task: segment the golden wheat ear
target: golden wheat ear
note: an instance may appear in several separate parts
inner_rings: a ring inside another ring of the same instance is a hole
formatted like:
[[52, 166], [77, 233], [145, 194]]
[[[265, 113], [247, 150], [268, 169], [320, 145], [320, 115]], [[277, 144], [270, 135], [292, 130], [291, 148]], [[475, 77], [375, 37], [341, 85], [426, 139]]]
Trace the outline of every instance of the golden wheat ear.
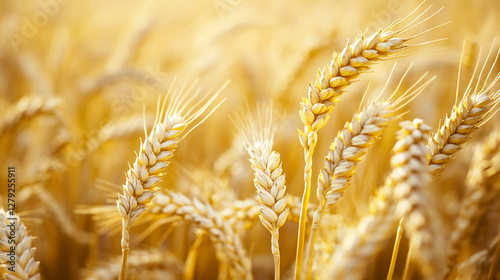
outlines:
[[[29, 235], [26, 227], [20, 220], [19, 216], [10, 214], [10, 212], [5, 212], [4, 209], [0, 209], [0, 276], [4, 277], [4, 279], [36, 280], [40, 279], [39, 267], [40, 263], [34, 259], [36, 249], [32, 245], [33, 237]], [[12, 251], [15, 255], [15, 266], [11, 265], [12, 258], [11, 257]], [[12, 227], [9, 226], [13, 223], [15, 224], [15, 229], [12, 233]], [[16, 236], [13, 240], [16, 242], [9, 242], [12, 235]], [[14, 252], [12, 249], [13, 245], [15, 247]], [[14, 267], [14, 270], [8, 269]]]
[[404, 74], [397, 87], [391, 95], [385, 98], [383, 97], [385, 89], [372, 101], [365, 107], [354, 115], [351, 122], [347, 122], [342, 130], [338, 132], [337, 136], [332, 142], [328, 154], [325, 158], [323, 170], [320, 172], [318, 180], [317, 197], [319, 202], [313, 218], [309, 242], [306, 253], [306, 260], [308, 275], [303, 275], [303, 278], [311, 278], [313, 259], [313, 252], [321, 221], [331, 207], [340, 201], [349, 185], [358, 164], [367, 152], [380, 138], [384, 130], [406, 104], [421, 93], [434, 78], [430, 79], [424, 83], [420, 83], [425, 78], [425, 74], [412, 86], [397, 98], [395, 98], [404, 79], [411, 67], [411, 65]]
[[309, 83], [307, 98], [302, 98], [301, 107], [299, 115], [304, 126], [303, 130], [299, 130], [299, 139], [304, 151], [304, 185], [302, 206], [297, 244], [295, 274], [295, 279], [301, 279], [301, 274], [306, 273], [303, 267], [303, 256], [305, 241], [307, 207], [309, 202], [312, 174], [313, 154], [318, 138], [318, 131], [325, 126], [329, 119], [329, 115], [334, 109], [341, 96], [349, 85], [355, 82], [359, 75], [368, 71], [373, 63], [386, 59], [395, 53], [413, 46], [405, 44], [410, 40], [420, 36], [438, 27], [434, 27], [415, 35], [407, 37], [400, 37], [434, 16], [438, 11], [424, 19], [421, 19], [431, 7], [425, 10], [401, 28], [397, 28], [412, 17], [423, 3], [408, 16], [395, 22], [385, 29], [379, 31], [367, 37], [363, 34], [358, 36], [352, 44], [348, 44], [341, 52], [334, 52], [331, 61], [322, 69], [318, 69], [316, 83]]
[[301, 134], [301, 142], [304, 147], [312, 147], [314, 140], [309, 134], [322, 128], [327, 122], [329, 118], [329, 114], [334, 108], [339, 99], [349, 85], [355, 82], [357, 77], [362, 73], [367, 72], [373, 64], [384, 57], [388, 57], [394, 53], [412, 47], [405, 43], [441, 26], [433, 27], [419, 34], [408, 37], [399, 37], [410, 31], [434, 16], [438, 11], [423, 20], [418, 21], [429, 9], [430, 7], [423, 12], [410, 22], [398, 30], [396, 28], [411, 17], [418, 9], [420, 5], [417, 9], [405, 18], [395, 22], [388, 27], [373, 34], [367, 37], [363, 34], [359, 35], [352, 44], [348, 44], [342, 51], [333, 53], [330, 63], [325, 65], [324, 69], [318, 69], [317, 78], [315, 83], [309, 83], [309, 89], [307, 98], [303, 98], [301, 105], [300, 116], [305, 127]]
[[279, 237], [279, 228], [283, 226], [287, 219], [289, 211], [287, 204], [287, 195], [285, 183], [285, 178], [279, 153], [273, 151], [273, 143], [274, 133], [272, 115], [272, 106], [269, 106], [268, 113], [263, 118], [260, 114], [260, 109], [255, 117], [249, 112], [242, 112], [240, 116], [235, 122], [237, 126], [245, 137], [247, 150], [250, 157], [251, 166], [254, 172], [254, 185], [256, 189], [258, 197], [257, 201], [259, 206], [260, 214], [260, 219], [265, 228], [272, 234], [271, 247], [274, 258], [275, 270], [275, 280], [280, 279], [280, 260]]
[[[419, 118], [412, 121], [404, 121], [400, 123], [401, 128], [398, 132], [398, 140], [394, 146], [391, 161], [392, 170], [383, 187], [378, 190], [376, 196], [371, 199], [369, 204], [370, 214], [362, 218], [357, 227], [349, 231], [344, 239], [336, 250], [332, 259], [329, 275], [330, 279], [362, 279], [367, 268], [391, 237], [398, 223], [400, 215], [406, 215], [413, 212], [415, 202], [412, 196], [416, 190], [424, 187], [427, 174], [426, 163], [427, 155], [425, 149], [428, 128]], [[410, 222], [412, 229], [420, 230], [422, 219]], [[424, 238], [415, 238], [419, 247], [429, 241], [428, 236]], [[428, 275], [430, 268], [424, 272]], [[434, 266], [439, 267], [437, 262]]]
[[[456, 101], [449, 116], [447, 115], [445, 120], [438, 130], [431, 135], [428, 145], [431, 149], [431, 153], [429, 161], [429, 166], [431, 173], [435, 176], [439, 176], [445, 165], [453, 159], [453, 157], [471, 137], [473, 132], [490, 119], [499, 109], [498, 105], [500, 102], [500, 91], [497, 86], [500, 79], [500, 71], [491, 79], [491, 75], [495, 69], [500, 53], [499, 49], [490, 68], [483, 81], [484, 70], [491, 56], [495, 44], [494, 42], [476, 80], [475, 76], [478, 68], [480, 59], [478, 59], [474, 72], [462, 98], [460, 102]], [[477, 85], [472, 86], [475, 79]], [[458, 85], [457, 88], [457, 97], [459, 90]]]
[[135, 161], [126, 174], [126, 181], [123, 187], [123, 194], [118, 194], [117, 207], [122, 219], [122, 234], [121, 245], [123, 253], [123, 268], [119, 278], [125, 280], [126, 260], [130, 242], [129, 230], [132, 224], [146, 211], [159, 188], [160, 178], [164, 175], [179, 142], [193, 129], [202, 123], [221, 103], [216, 104], [210, 112], [201, 121], [197, 121], [214, 102], [225, 85], [215, 93], [202, 94], [200, 89], [195, 90], [196, 82], [186, 89], [186, 82], [180, 90], [172, 91], [174, 84], [172, 84], [164, 100], [160, 111], [160, 100], [158, 103], [156, 120], [151, 131], [148, 136], [145, 126], [145, 139], [142, 143]]

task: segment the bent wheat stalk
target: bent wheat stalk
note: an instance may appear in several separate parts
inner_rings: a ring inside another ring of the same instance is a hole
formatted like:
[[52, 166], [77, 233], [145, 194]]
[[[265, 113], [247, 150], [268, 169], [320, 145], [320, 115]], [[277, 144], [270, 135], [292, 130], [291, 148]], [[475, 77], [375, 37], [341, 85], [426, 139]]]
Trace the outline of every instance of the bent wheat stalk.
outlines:
[[251, 263], [239, 238], [235, 233], [222, 218], [221, 215], [208, 204], [203, 203], [196, 199], [191, 200], [180, 193], [170, 192], [162, 197], [162, 204], [167, 206], [161, 212], [171, 216], [175, 215], [181, 217], [185, 220], [193, 222], [199, 227], [207, 231], [212, 241], [218, 250], [217, 256], [222, 258], [221, 261], [230, 269], [230, 273], [233, 279], [252, 279], [251, 267]]
[[295, 279], [301, 279], [305, 231], [307, 210], [310, 194], [312, 171], [312, 159], [318, 136], [318, 131], [325, 126], [329, 118], [329, 113], [333, 111], [337, 102], [348, 86], [353, 83], [360, 74], [367, 71], [373, 63], [409, 47], [405, 43], [409, 40], [417, 37], [435, 28], [430, 29], [417, 35], [405, 38], [400, 36], [424, 22], [433, 15], [419, 22], [415, 23], [428, 9], [404, 27], [396, 31], [392, 30], [413, 14], [418, 8], [405, 18], [395, 22], [385, 29], [365, 38], [364, 34], [357, 37], [353, 43], [347, 46], [340, 52], [334, 52], [331, 60], [322, 70], [318, 70], [316, 82], [309, 85], [307, 98], [302, 98], [301, 107], [299, 114], [305, 129], [299, 131], [299, 139], [304, 151], [305, 166], [304, 171], [304, 188], [302, 200], [302, 205], [297, 243], [295, 274]]
[[[6, 280], [41, 280], [39, 270], [39, 262], [35, 260], [34, 255], [36, 249], [31, 245], [33, 237], [28, 234], [26, 226], [22, 223], [17, 215], [10, 215], [10, 213], [0, 209], [0, 276], [5, 277]], [[15, 259], [14, 272], [7, 267], [6, 263], [12, 261], [9, 254], [12, 252], [12, 246], [15, 246]], [[15, 228], [14, 233], [12, 233], [12, 222]], [[15, 239], [9, 239], [13, 234]]]
[[[200, 96], [200, 90], [193, 92], [194, 85], [187, 90], [183, 88], [175, 93], [167, 109], [165, 105], [172, 89], [172, 84], [160, 112], [158, 103], [158, 112], [153, 128], [142, 144], [139, 152], [135, 161], [126, 174], [126, 182], [123, 186], [123, 194], [118, 194], [117, 207], [122, 219], [122, 237], [121, 242], [123, 261], [119, 280], [123, 280], [125, 277], [130, 240], [129, 230], [133, 223], [147, 210], [159, 187], [160, 179], [166, 172], [168, 166], [178, 144], [190, 131], [185, 132], [188, 126], [198, 119], [217, 97], [220, 91], [209, 98]], [[194, 126], [191, 130], [201, 123], [204, 119]], [[220, 102], [212, 111], [220, 105]]]

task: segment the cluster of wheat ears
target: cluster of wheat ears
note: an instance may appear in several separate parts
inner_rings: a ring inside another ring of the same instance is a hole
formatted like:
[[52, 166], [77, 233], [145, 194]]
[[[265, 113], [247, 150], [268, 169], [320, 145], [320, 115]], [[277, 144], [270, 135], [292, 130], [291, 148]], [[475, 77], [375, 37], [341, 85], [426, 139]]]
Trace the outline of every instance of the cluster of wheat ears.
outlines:
[[[78, 272], [82, 279], [208, 279], [217, 275], [218, 279], [266, 279], [273, 276], [259, 273], [259, 269], [273, 263], [274, 279], [500, 279], [500, 230], [498, 218], [500, 193], [500, 129], [480, 129], [488, 123], [499, 123], [493, 117], [500, 107], [500, 73], [498, 69], [500, 52], [494, 41], [477, 57], [465, 82], [459, 80], [464, 70], [459, 68], [456, 90], [452, 87], [437, 89], [445, 94], [455, 96], [455, 103], [448, 112], [435, 112], [444, 115], [437, 128], [423, 121], [426, 117], [409, 118], [408, 105], [415, 107], [429, 105], [412, 103], [431, 86], [436, 77], [429, 78], [424, 74], [408, 84], [414, 69], [394, 64], [379, 94], [368, 87], [351, 120], [344, 125], [333, 140], [320, 133], [334, 115], [334, 109], [350, 91], [351, 84], [361, 80], [377, 64], [387, 64], [403, 57], [429, 55], [438, 39], [424, 39], [446, 23], [421, 30], [421, 26], [434, 19], [437, 12], [423, 3], [409, 15], [372, 34], [362, 33], [338, 52], [317, 73], [316, 81], [309, 83], [307, 92], [300, 102], [298, 138], [304, 157], [290, 158], [299, 154], [276, 148], [276, 138], [284, 138], [277, 106], [271, 101], [252, 104], [223, 117], [229, 120], [223, 126], [234, 127], [237, 132], [231, 148], [219, 158], [216, 169], [209, 171], [188, 167], [178, 172], [194, 179], [170, 179], [169, 166], [182, 142], [218, 114], [225, 100], [223, 96], [227, 83], [217, 91], [202, 92], [195, 82], [187, 82], [182, 86], [172, 83], [157, 100], [155, 117], [146, 114], [109, 125], [93, 138], [65, 166], [54, 160], [38, 165], [37, 176], [31, 181], [26, 180], [17, 197], [19, 205], [36, 196], [63, 233], [95, 251], [110, 246], [98, 238], [103, 235], [121, 235], [121, 256], [92, 259]], [[114, 197], [103, 204], [80, 205], [75, 215], [91, 217], [92, 231], [76, 226], [55, 197], [45, 190], [42, 184], [84, 162], [87, 156], [110, 139], [128, 136], [143, 129], [140, 145], [135, 151], [135, 159], [128, 164], [120, 191], [114, 183], [104, 180], [97, 182], [99, 195]], [[54, 240], [28, 233], [31, 223], [36, 227], [39, 221], [29, 217], [32, 213], [19, 213], [20, 222], [15, 231], [16, 272], [9, 270], [10, 232], [7, 209], [4, 205], [0, 212], [0, 279], [40, 279], [45, 257], [39, 263], [35, 247], [45, 247]], [[54, 115], [56, 126], [66, 121], [55, 110], [62, 105], [58, 98], [25, 98], [1, 115], [0, 132], [4, 134], [23, 122], [38, 115]], [[465, 182], [452, 181], [455, 174], [464, 168], [447, 169], [448, 165], [465, 146], [471, 146], [471, 159]], [[244, 147], [244, 165], [254, 176], [232, 180], [216, 175], [235, 171], [240, 147]], [[457, 185], [456, 206], [441, 205], [447, 198], [439, 184]], [[303, 184], [301, 196], [291, 194], [288, 176], [292, 172]], [[365, 164], [369, 152], [383, 140], [388, 148], [377, 156], [391, 159], [378, 161], [374, 156]], [[108, 80], [128, 78], [139, 73], [122, 73], [118, 76], [110, 75], [92, 86], [100, 88]], [[243, 198], [237, 190], [253, 180], [253, 194]], [[180, 254], [175, 239], [192, 240]], [[318, 143], [331, 140], [328, 152], [320, 150]], [[355, 207], [360, 215], [344, 215], [348, 207]], [[298, 163], [303, 167], [303, 174], [287, 167]], [[390, 171], [378, 173], [381, 165], [387, 163]], [[468, 56], [462, 52], [460, 67], [467, 63]], [[258, 226], [266, 232], [267, 240], [260, 235]], [[269, 257], [256, 257], [256, 251], [262, 252]], [[193, 144], [205, 140], [199, 134]], [[355, 193], [364, 189], [367, 198]], [[325, 160], [317, 164], [317, 153]], [[352, 104], [344, 106], [353, 113]], [[364, 180], [354, 178], [361, 172]], [[23, 65], [28, 73], [32, 65]], [[393, 76], [400, 76], [394, 86]], [[96, 91], [85, 86], [85, 92]]]

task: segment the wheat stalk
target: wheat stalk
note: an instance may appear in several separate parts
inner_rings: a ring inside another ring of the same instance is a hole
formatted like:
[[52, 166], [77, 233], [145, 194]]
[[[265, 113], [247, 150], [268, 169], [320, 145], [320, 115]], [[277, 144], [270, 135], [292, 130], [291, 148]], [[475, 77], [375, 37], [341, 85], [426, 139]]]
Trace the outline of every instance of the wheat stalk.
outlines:
[[[5, 212], [4, 209], [0, 209], [0, 276], [4, 276], [6, 280], [40, 280], [39, 266], [39, 262], [35, 260], [34, 256], [36, 249], [32, 245], [33, 236], [28, 235], [26, 226], [21, 222], [19, 216], [15, 215], [10, 215], [10, 212]], [[9, 262], [12, 261], [9, 254], [12, 250], [12, 246], [15, 246], [15, 271], [10, 270], [10, 266]], [[14, 222], [14, 243], [10, 238], [13, 229], [11, 226]]]
[[177, 146], [180, 141], [185, 135], [181, 137], [189, 125], [193, 123], [210, 105], [218, 95], [218, 93], [214, 94], [210, 99], [200, 97], [200, 91], [193, 92], [194, 86], [185, 91], [184, 87], [179, 91], [175, 95], [169, 106], [165, 109], [165, 104], [169, 95], [164, 100], [162, 108], [157, 115], [153, 128], [142, 144], [138, 155], [134, 163], [126, 173], [126, 182], [123, 186], [123, 194], [119, 194], [117, 202], [117, 207], [122, 219], [122, 236], [121, 243], [123, 259], [123, 266], [120, 275], [120, 279], [125, 279], [127, 260], [127, 255], [129, 250], [130, 238], [129, 230], [133, 223], [146, 211], [159, 188], [160, 178], [164, 175]]
[[[398, 201], [398, 192], [402, 194], [402, 189], [419, 183], [421, 169], [425, 172], [426, 163], [426, 155], [423, 151], [422, 141], [425, 137], [426, 126], [418, 118], [411, 122], [406, 120], [400, 123], [401, 129], [398, 133], [398, 141], [394, 146], [391, 162], [392, 170], [383, 187], [379, 189], [375, 197], [370, 200], [370, 214], [361, 219], [357, 227], [347, 233], [345, 238], [333, 256], [329, 275], [330, 279], [361, 279], [367, 266], [383, 248], [397, 226], [398, 221], [402, 214], [401, 209], [408, 210], [412, 208], [403, 208], [404, 203], [408, 204], [408, 200]], [[407, 155], [410, 150], [419, 160], [408, 160]], [[410, 171], [415, 176], [405, 176]], [[415, 241], [423, 240], [416, 235]], [[412, 223], [412, 225], [421, 225]], [[420, 229], [416, 227], [411, 229]]]
[[446, 274], [447, 278], [454, 270], [459, 251], [462, 245], [467, 242], [476, 228], [481, 217], [486, 209], [485, 205], [491, 202], [494, 197], [492, 194], [492, 186], [488, 183], [500, 170], [500, 133], [494, 130], [485, 141], [476, 147], [467, 180], [465, 195], [460, 208], [460, 212], [456, 223], [456, 227], [451, 236]]
[[451, 160], [453, 155], [461, 149], [463, 144], [471, 138], [471, 134], [483, 124], [489, 120], [489, 118], [495, 110], [491, 110], [500, 102], [500, 90], [494, 91], [494, 87], [500, 79], [500, 72], [496, 75], [490, 84], [486, 87], [488, 79], [495, 66], [499, 56], [500, 49], [482, 86], [479, 90], [482, 74], [484, 69], [485, 63], [479, 75], [476, 86], [472, 89], [471, 85], [474, 78], [474, 73], [470, 82], [460, 103], [454, 105], [450, 115], [446, 117], [443, 125], [435, 132], [431, 136], [428, 145], [431, 149], [431, 154], [429, 162], [429, 166], [431, 173], [437, 176], [442, 170], [445, 164]]
[[260, 213], [260, 219], [265, 228], [271, 233], [271, 250], [274, 258], [275, 274], [275, 280], [280, 280], [280, 261], [279, 238], [279, 228], [283, 226], [288, 216], [289, 210], [287, 206], [287, 195], [285, 183], [285, 178], [279, 153], [273, 150], [273, 144], [274, 132], [272, 114], [272, 106], [269, 106], [268, 114], [263, 121], [258, 106], [257, 115], [253, 116], [250, 112], [242, 112], [234, 122], [245, 139], [246, 148], [250, 157], [251, 167], [254, 172], [254, 178], [253, 182], [257, 192], [257, 201]]
[[275, 261], [275, 279], [280, 280], [280, 261], [279, 238], [279, 229], [286, 221], [289, 211], [287, 207], [287, 196], [285, 182], [285, 176], [283, 172], [279, 153], [272, 150], [272, 140], [266, 139], [262, 141], [260, 140], [248, 145], [248, 150], [252, 167], [254, 171], [254, 186], [257, 188], [259, 209], [261, 214], [260, 219], [265, 228], [269, 230], [272, 236], [272, 251]]
[[299, 114], [305, 129], [299, 131], [299, 139], [304, 151], [305, 166], [304, 171], [304, 187], [297, 245], [295, 279], [300, 279], [302, 271], [306, 217], [310, 193], [312, 173], [312, 159], [318, 136], [318, 131], [325, 126], [329, 119], [329, 113], [333, 111], [337, 102], [348, 86], [353, 83], [358, 76], [369, 69], [371, 64], [408, 47], [405, 43], [409, 40], [419, 36], [429, 30], [415, 36], [404, 38], [398, 37], [414, 28], [427, 19], [415, 24], [414, 22], [420, 18], [427, 10], [401, 29], [393, 31], [395, 27], [412, 15], [418, 8], [404, 19], [396, 21], [384, 30], [380, 30], [366, 39], [364, 35], [359, 35], [353, 43], [347, 46], [340, 52], [334, 52], [330, 64], [326, 64], [322, 70], [318, 70], [315, 84], [309, 82], [308, 97], [302, 99]]
[[235, 233], [223, 219], [220, 214], [208, 204], [203, 203], [196, 199], [191, 200], [179, 193], [171, 192], [162, 197], [161, 205], [166, 205], [161, 211], [170, 216], [176, 215], [182, 217], [182, 219], [193, 222], [199, 227], [207, 231], [211, 239], [218, 248], [219, 254], [223, 259], [222, 260], [230, 269], [230, 273], [234, 279], [252, 279], [250, 258], [249, 260], [239, 238]]
[[[391, 100], [392, 96], [399, 90], [399, 85], [390, 98], [384, 101], [380, 101], [378, 97], [362, 110], [354, 115], [351, 122], [347, 122], [342, 130], [338, 132], [337, 137], [332, 141], [328, 155], [325, 159], [324, 167], [319, 176], [318, 181], [317, 196], [319, 203], [314, 215], [308, 247], [306, 252], [307, 274], [303, 276], [307, 279], [311, 278], [313, 258], [313, 252], [321, 219], [327, 213], [330, 208], [340, 200], [349, 184], [357, 165], [363, 158], [367, 151], [380, 137], [384, 129], [394, 117], [393, 116], [395, 112], [402, 108], [401, 104], [406, 102], [419, 95], [432, 80], [428, 81], [419, 87], [414, 89], [417, 85], [425, 76], [425, 74], [420, 80], [411, 87], [396, 100]], [[407, 74], [410, 69], [409, 67], [403, 77]], [[403, 78], [399, 84], [401, 85]]]

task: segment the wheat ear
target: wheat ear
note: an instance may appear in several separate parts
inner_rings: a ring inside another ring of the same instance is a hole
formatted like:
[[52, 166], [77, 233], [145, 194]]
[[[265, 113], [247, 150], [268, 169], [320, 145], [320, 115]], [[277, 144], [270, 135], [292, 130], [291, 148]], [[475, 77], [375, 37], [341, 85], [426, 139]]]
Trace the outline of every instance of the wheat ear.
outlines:
[[272, 252], [275, 262], [275, 279], [280, 280], [280, 262], [279, 239], [279, 229], [286, 221], [289, 211], [287, 204], [287, 196], [285, 182], [285, 176], [283, 172], [279, 153], [272, 150], [272, 140], [267, 139], [263, 141], [259, 140], [248, 146], [251, 164], [254, 171], [254, 185], [257, 190], [258, 196], [258, 203], [261, 215], [260, 219], [265, 228], [269, 230], [272, 236]]
[[251, 263], [239, 238], [223, 219], [218, 211], [213, 209], [209, 204], [203, 203], [196, 199], [191, 200], [182, 194], [171, 192], [162, 197], [161, 205], [167, 205], [162, 210], [163, 213], [172, 216], [174, 215], [179, 216], [186, 220], [193, 222], [199, 227], [207, 231], [212, 241], [216, 246], [220, 254], [216, 254], [224, 259], [220, 260], [229, 267], [231, 276], [235, 279], [252, 279], [251, 268]]
[[11, 129], [23, 120], [40, 114], [44, 114], [48, 113], [53, 112], [56, 107], [60, 104], [60, 100], [55, 98], [44, 98], [37, 96], [31, 96], [29, 97], [24, 97], [15, 104], [13, 108], [8, 111], [0, 120], [0, 135], [3, 135], [5, 131]]
[[[0, 276], [4, 276], [6, 280], [41, 280], [39, 270], [39, 262], [35, 260], [34, 256], [36, 249], [32, 245], [33, 236], [28, 235], [26, 226], [22, 223], [17, 215], [11, 215], [10, 212], [6, 212], [0, 208]], [[12, 246], [15, 246], [15, 262], [14, 271], [10, 270], [10, 263], [12, 260], [10, 255]], [[9, 239], [12, 234], [12, 223], [14, 223], [14, 233], [15, 239]]]
[[[122, 236], [121, 243], [123, 259], [122, 264], [123, 266], [120, 275], [120, 280], [125, 279], [128, 250], [129, 252], [130, 237], [129, 230], [132, 224], [147, 210], [159, 187], [160, 178], [164, 175], [177, 146], [180, 141], [189, 131], [185, 132], [188, 126], [198, 119], [203, 112], [208, 108], [218, 95], [219, 91], [211, 97], [201, 97], [200, 90], [193, 92], [194, 85], [186, 90], [183, 88], [175, 93], [168, 107], [165, 109], [165, 104], [169, 98], [172, 87], [164, 100], [162, 108], [157, 115], [153, 128], [142, 144], [135, 161], [126, 174], [126, 182], [123, 186], [123, 194], [119, 194], [117, 202], [117, 207], [122, 219]], [[158, 101], [158, 109], [160, 104]]]
[[343, 129], [338, 132], [337, 136], [331, 144], [328, 155], [325, 159], [325, 165], [319, 176], [318, 181], [317, 196], [319, 203], [314, 215], [309, 242], [306, 253], [307, 274], [303, 276], [307, 279], [311, 278], [313, 255], [313, 249], [315, 244], [320, 223], [322, 218], [334, 204], [338, 202], [343, 195], [351, 179], [355, 172], [356, 167], [368, 150], [380, 137], [384, 129], [394, 117], [394, 113], [403, 107], [403, 105], [416, 96], [432, 81], [432, 79], [417, 87], [418, 83], [426, 76], [424, 75], [418, 82], [411, 87], [396, 100], [390, 100], [398, 90], [399, 86], [394, 92], [391, 97], [384, 101], [376, 99], [358, 113], [354, 115], [351, 122], [347, 122]]
[[[238, 230], [242, 228], [248, 228], [254, 220], [258, 219], [260, 214], [260, 210], [259, 206], [256, 202], [255, 198], [250, 198], [252, 199], [237, 200], [227, 204], [220, 210], [220, 214], [229, 227]], [[148, 214], [153, 220], [157, 220], [161, 216], [165, 216], [163, 209], [169, 205], [162, 204], [167, 200], [161, 198], [167, 194], [158, 191], [157, 195], [151, 204], [151, 208]], [[288, 194], [286, 200], [289, 211], [287, 220], [298, 224], [300, 211], [301, 202], [299, 197], [293, 196]], [[98, 219], [103, 226], [110, 223], [110, 219], [104, 216], [102, 220]], [[97, 208], [92, 212], [96, 214], [102, 214], [103, 208]], [[314, 212], [310, 211], [308, 217], [312, 219]], [[310, 203], [310, 208], [316, 208], [316, 204]]]
[[331, 60], [322, 70], [318, 69], [316, 83], [309, 83], [308, 97], [302, 99], [299, 114], [305, 129], [299, 131], [299, 139], [304, 151], [305, 166], [304, 171], [304, 186], [297, 244], [295, 274], [295, 279], [300, 279], [302, 270], [305, 231], [307, 210], [310, 194], [312, 171], [312, 159], [318, 136], [318, 131], [325, 126], [329, 118], [329, 113], [332, 112], [341, 95], [345, 92], [346, 87], [353, 83], [358, 76], [369, 69], [371, 64], [408, 47], [405, 43], [409, 40], [419, 36], [425, 32], [412, 37], [399, 37], [423, 22], [415, 23], [427, 10], [401, 29], [394, 31], [393, 29], [413, 14], [418, 8], [405, 18], [397, 21], [385, 29], [365, 38], [364, 34], [358, 36], [352, 44], [348, 44], [340, 53], [334, 52]]
[[[384, 245], [392, 236], [394, 230], [397, 226], [399, 219], [396, 210], [402, 207], [396, 204], [396, 198], [395, 193], [409, 185], [413, 185], [415, 177], [411, 176], [401, 176], [409, 173], [400, 171], [424, 170], [426, 173], [426, 156], [425, 152], [420, 154], [419, 158], [423, 157], [423, 164], [419, 161], [401, 161], [400, 159], [406, 156], [409, 150], [414, 150], [415, 143], [418, 143], [418, 151], [422, 152], [423, 147], [421, 142], [424, 134], [420, 129], [425, 127], [420, 119], [416, 119], [412, 122], [408, 121], [404, 121], [400, 123], [401, 129], [398, 133], [398, 141], [394, 146], [391, 162], [392, 170], [383, 187], [378, 190], [376, 196], [370, 200], [369, 208], [370, 214], [361, 219], [357, 227], [346, 234], [346, 237], [334, 254], [331, 264], [332, 268], [329, 274], [330, 279], [362, 279], [367, 266], [377, 255], [384, 247]], [[413, 135], [419, 140], [413, 140]], [[420, 167], [413, 166], [420, 164]]]
[[472, 234], [477, 227], [478, 222], [486, 209], [485, 205], [489, 203], [493, 199], [491, 185], [487, 183], [498, 174], [500, 170], [500, 133], [494, 130], [485, 141], [476, 147], [467, 180], [465, 195], [461, 205], [460, 210], [455, 229], [451, 236], [446, 275], [449, 276], [453, 272], [458, 255], [462, 244], [466, 243], [472, 236]]
[[244, 112], [235, 120], [235, 124], [244, 136], [246, 144], [246, 148], [250, 157], [251, 167], [254, 172], [254, 183], [257, 193], [257, 200], [260, 213], [260, 219], [265, 228], [271, 233], [271, 248], [274, 259], [275, 271], [275, 280], [280, 280], [280, 261], [279, 238], [279, 228], [283, 226], [288, 216], [289, 210], [287, 206], [287, 195], [280, 154], [273, 150], [273, 132], [272, 107], [270, 105], [267, 116], [261, 117], [259, 107], [255, 117], [249, 112]]
[[494, 108], [500, 101], [500, 90], [494, 91], [494, 87], [500, 79], [500, 72], [495, 76], [490, 84], [486, 87], [488, 79], [495, 66], [499, 56], [500, 50], [499, 50], [488, 74], [480, 89], [481, 78], [486, 62], [478, 77], [476, 86], [472, 89], [471, 85], [474, 78], [474, 73], [462, 99], [459, 104], [455, 104], [450, 115], [446, 117], [444, 123], [436, 132], [431, 135], [428, 145], [431, 149], [431, 156], [429, 162], [429, 167], [432, 174], [436, 176], [441, 172], [445, 164], [451, 160], [453, 155], [461, 149], [463, 144], [471, 138], [471, 134], [489, 119], [491, 112], [495, 112]]
[[398, 141], [393, 149], [394, 155], [391, 160], [393, 171], [398, 177], [398, 181], [395, 186], [394, 193], [395, 200], [397, 201], [395, 214], [399, 217], [405, 217], [403, 224], [405, 231], [410, 237], [410, 245], [417, 256], [420, 263], [422, 271], [426, 279], [441, 279], [439, 275], [444, 263], [444, 256], [439, 248], [438, 235], [438, 226], [436, 223], [435, 207], [429, 202], [431, 197], [427, 188], [430, 178], [427, 167], [427, 160], [428, 154], [426, 144], [428, 140], [428, 133], [432, 130], [419, 119], [416, 119], [411, 122], [401, 122], [402, 129], [398, 133]]

